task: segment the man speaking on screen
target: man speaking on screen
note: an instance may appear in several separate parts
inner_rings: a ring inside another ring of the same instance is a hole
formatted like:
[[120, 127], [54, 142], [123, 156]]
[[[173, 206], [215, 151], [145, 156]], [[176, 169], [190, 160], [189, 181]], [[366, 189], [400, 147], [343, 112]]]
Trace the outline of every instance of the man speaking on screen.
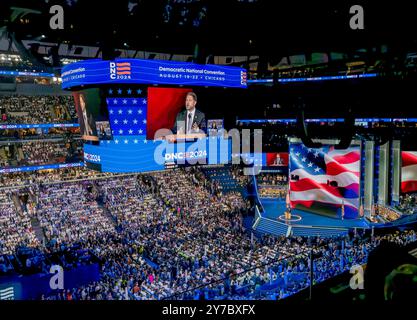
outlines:
[[205, 133], [206, 127], [206, 122], [204, 113], [196, 109], [197, 99], [197, 95], [193, 92], [188, 92], [186, 96], [185, 105], [186, 109], [177, 114], [173, 131], [178, 134], [184, 134]]

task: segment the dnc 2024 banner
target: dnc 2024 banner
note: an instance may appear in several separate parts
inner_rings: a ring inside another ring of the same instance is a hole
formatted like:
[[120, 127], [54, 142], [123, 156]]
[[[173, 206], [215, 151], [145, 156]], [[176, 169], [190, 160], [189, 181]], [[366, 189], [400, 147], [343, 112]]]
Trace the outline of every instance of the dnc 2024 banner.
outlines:
[[96, 59], [77, 62], [63, 67], [61, 76], [62, 78], [62, 89], [68, 89], [74, 87], [83, 85], [125, 83], [128, 84], [163, 84], [174, 85], [205, 86], [247, 88], [247, 72], [244, 68], [215, 65], [201, 65], [192, 63], [157, 60], [129, 59], [117, 59], [113, 61], [108, 61]]

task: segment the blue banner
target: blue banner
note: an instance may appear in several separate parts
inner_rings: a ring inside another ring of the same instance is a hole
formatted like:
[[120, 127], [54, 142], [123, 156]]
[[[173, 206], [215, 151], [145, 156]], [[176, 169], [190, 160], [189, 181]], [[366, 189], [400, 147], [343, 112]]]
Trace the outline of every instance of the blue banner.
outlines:
[[201, 65], [192, 63], [157, 60], [129, 59], [117, 59], [114, 61], [105, 61], [97, 59], [93, 59], [78, 62], [64, 66], [62, 70], [62, 88], [66, 89], [77, 86], [97, 84], [113, 84], [117, 83], [136, 84], [164, 84], [173, 85], [206, 86], [247, 88], [247, 74], [246, 70], [242, 68], [216, 65]]
[[52, 73], [38, 72], [14, 71], [6, 70], [0, 70], [0, 75], [20, 76], [41, 77], [52, 77], [56, 76]]
[[80, 167], [84, 166], [84, 162], [78, 162], [74, 163], [56, 164], [45, 165], [41, 166], [28, 166], [9, 168], [0, 168], [0, 174], [7, 173], [23, 172], [38, 171], [38, 170], [55, 169], [67, 168], [76, 167]]
[[0, 125], [0, 130], [13, 129], [22, 129], [41, 128], [68, 128], [79, 127], [79, 123], [66, 123], [62, 124], [4, 124]]
[[146, 140], [145, 136], [117, 136], [114, 140], [100, 141], [100, 145], [84, 144], [84, 160], [88, 163], [100, 166], [100, 170], [104, 172], [143, 172], [163, 170], [166, 166], [182, 164], [186, 165], [201, 164], [226, 164], [231, 162], [231, 140], [215, 137], [206, 138], [191, 142], [186, 142], [170, 143], [164, 140]]
[[[333, 80], [342, 80], [349, 79], [366, 78], [377, 77], [377, 73], [371, 73], [367, 74], [361, 74], [345, 75], [325, 76], [313, 77], [291, 78], [280, 78], [276, 80], [281, 83], [296, 82], [320, 81]], [[265, 83], [273, 83], [273, 79], [256, 79], [252, 80], [247, 80], [248, 84]]]

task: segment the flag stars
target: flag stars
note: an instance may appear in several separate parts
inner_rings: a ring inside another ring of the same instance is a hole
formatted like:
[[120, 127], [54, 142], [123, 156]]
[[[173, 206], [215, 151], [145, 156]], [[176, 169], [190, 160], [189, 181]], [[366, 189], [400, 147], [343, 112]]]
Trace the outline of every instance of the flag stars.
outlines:
[[128, 122], [127, 118], [126, 120], [125, 118], [123, 121], [123, 124], [127, 124]]
[[142, 112], [142, 109], [138, 109], [138, 114], [142, 114], [143, 110]]
[[123, 130], [121, 129], [117, 132], [119, 132], [119, 134], [123, 134]]
[[312, 161], [311, 163], [310, 161], [308, 164], [308, 167], [312, 167], [313, 165]]
[[137, 104], [137, 100], [135, 98], [133, 101], [133, 104]]
[[314, 154], [314, 156], [316, 159], [319, 155], [319, 153], [317, 150]]
[[137, 124], [138, 122], [137, 118], [136, 120], [135, 118], [133, 121], [134, 124]]
[[318, 168], [317, 166], [314, 170], [315, 172], [319, 172], [320, 170], [319, 166]]
[[118, 112], [118, 114], [122, 114], [123, 113], [122, 109], [119, 109]]
[[121, 94], [123, 92], [121, 91], [123, 90], [119, 89], [117, 90], [118, 94]]
[[140, 89], [138, 89], [136, 90], [137, 94], [141, 94], [142, 92], [142, 90]]
[[138, 143], [138, 139], [134, 139], [134, 144], [137, 144]]
[[298, 158], [299, 157], [301, 153], [300, 152], [296, 152], [295, 154]]
[[147, 102], [146, 98], [145, 100], [144, 98], [142, 101], [142, 104], [146, 104]]
[[147, 144], [147, 140], [145, 139], [142, 141], [146, 144]]
[[132, 94], [132, 90], [129, 88], [127, 91], [128, 94]]
[[122, 100], [123, 104], [127, 104], [127, 100], [125, 99]]
[[116, 118], [114, 121], [114, 124], [118, 124], [118, 120]]
[[117, 138], [115, 141], [115, 144], [118, 144], [119, 142], [119, 140]]
[[133, 130], [131, 129], [127, 131], [130, 133], [128, 134], [132, 134], [133, 132]]
[[147, 122], [145, 118], [143, 121], [143, 124], [146, 124]]
[[111, 114], [113, 114], [114, 113], [113, 109], [110, 109], [109, 112]]
[[116, 100], [115, 98], [113, 101], [113, 104], [117, 104], [118, 102], [117, 98]]
[[111, 94], [113, 94], [113, 90], [111, 89], [109, 89], [108, 93]]
[[303, 162], [306, 162], [307, 158], [306, 160], [306, 157], [304, 157], [300, 160]]
[[125, 144], [128, 144], [128, 140], [126, 138], [124, 141]]
[[133, 111], [130, 109], [128, 110], [128, 114], [132, 114]]

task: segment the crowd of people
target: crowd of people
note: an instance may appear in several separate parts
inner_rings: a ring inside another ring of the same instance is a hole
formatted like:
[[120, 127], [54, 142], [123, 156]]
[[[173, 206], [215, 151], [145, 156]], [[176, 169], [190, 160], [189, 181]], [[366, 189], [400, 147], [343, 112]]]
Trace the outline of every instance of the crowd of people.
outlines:
[[19, 211], [13, 202], [12, 197], [14, 190], [5, 190], [0, 192], [0, 256], [4, 254], [13, 254], [16, 248], [21, 245], [31, 247], [36, 247], [40, 244], [33, 231], [31, 223], [31, 213], [28, 211]]
[[114, 230], [114, 225], [95, 199], [96, 195], [87, 189], [92, 186], [87, 182], [83, 183], [70, 183], [42, 185], [39, 188], [36, 214], [39, 221], [44, 230], [46, 240], [53, 245], [59, 246], [61, 243], [72, 244], [90, 236], [99, 237], [107, 232]]
[[262, 172], [256, 176], [257, 178], [257, 184], [261, 186], [278, 186], [287, 187], [288, 185], [288, 178], [286, 174], [278, 173], [270, 173]]
[[5, 141], [14, 141], [27, 140], [50, 139], [54, 139], [71, 136], [75, 138], [80, 138], [80, 130], [78, 126], [73, 128], [50, 128], [46, 129], [36, 128], [14, 129], [10, 129], [0, 130], [0, 140]]
[[264, 198], [277, 198], [283, 200], [286, 198], [287, 192], [288, 191], [286, 188], [282, 188], [273, 186], [260, 186], [258, 189], [258, 193], [259, 197]]
[[[77, 245], [95, 255], [101, 262], [101, 280], [76, 288], [68, 288], [59, 294], [45, 295], [43, 299], [83, 300], [120, 299], [195, 299], [203, 297], [207, 299], [282, 299], [301, 290], [309, 285], [308, 273], [309, 269], [308, 251], [312, 247], [316, 257], [314, 261], [314, 282], [317, 283], [348, 270], [351, 265], [366, 262], [369, 251], [384, 239], [405, 243], [416, 241], [415, 231], [409, 231], [372, 238], [355, 236], [330, 239], [319, 238], [309, 241], [305, 237], [291, 238], [267, 236], [253, 238], [242, 224], [249, 205], [239, 192], [220, 193], [213, 189], [211, 183], [199, 168], [187, 168], [142, 175], [133, 174], [100, 176], [88, 176], [84, 181], [48, 183], [42, 180], [42, 174], [31, 181], [35, 203], [28, 212], [39, 220], [43, 229], [48, 251], [59, 250], [61, 245]], [[20, 226], [20, 233], [9, 227], [1, 228], [3, 251], [10, 253], [18, 245], [39, 246], [30, 227], [15, 210], [13, 223]], [[6, 205], [0, 207], [1, 216], [10, 216], [11, 198], [1, 198]], [[82, 169], [67, 169], [66, 174], [73, 177], [77, 175], [82, 179]], [[11, 233], [21, 235], [7, 245], [3, 244]]]
[[7, 188], [17, 186], [26, 186], [34, 184], [44, 183], [63, 182], [73, 180], [83, 180], [101, 178], [116, 176], [116, 174], [98, 172], [98, 171], [89, 170], [84, 167], [72, 167], [68, 168], [55, 169], [47, 170], [43, 170], [32, 172], [17, 172], [5, 173], [0, 175], [0, 188]]
[[396, 206], [398, 210], [405, 214], [413, 214], [417, 213], [417, 194], [415, 193], [409, 193], [400, 196], [400, 203]]
[[233, 166], [232, 169], [232, 176], [237, 182], [241, 187], [246, 187], [250, 181], [250, 176], [244, 174], [244, 169], [238, 166]]
[[82, 141], [80, 140], [71, 141], [65, 140], [59, 141], [39, 141], [27, 143], [23, 143], [21, 146], [21, 149], [24, 156], [22, 161], [28, 165], [39, 165], [59, 163], [65, 163], [67, 158], [76, 157], [74, 158], [82, 159]]
[[82, 155], [83, 151], [82, 144], [82, 140], [78, 139], [74, 140], [70, 139], [63, 139], [50, 140], [39, 140], [29, 141], [22, 143], [10, 143], [6, 145], [0, 146], [0, 166], [4, 168], [5, 167], [28, 166], [64, 163], [68, 160], [74, 162], [82, 160]]
[[14, 94], [16, 95], [0, 95], [0, 124], [34, 124], [57, 123], [74, 123], [76, 122], [74, 101], [72, 96], [63, 96], [41, 95], [37, 96]]
[[288, 180], [287, 175], [280, 173], [262, 172], [256, 176], [258, 188], [258, 193], [259, 197], [264, 198], [277, 198], [283, 200], [285, 199], [288, 191]]
[[[219, 193], [200, 168], [193, 167], [142, 175], [133, 174], [115, 175], [90, 175], [84, 168], [75, 168], [49, 173], [39, 173], [28, 182], [20, 173], [10, 181], [25, 181], [35, 196], [23, 210], [18, 210], [12, 200], [14, 189], [0, 191], [0, 254], [11, 254], [19, 245], [40, 248], [52, 253], [63, 245], [75, 245], [95, 255], [101, 262], [101, 280], [76, 288], [67, 288], [64, 292], [38, 297], [44, 299], [76, 300], [127, 299], [136, 300], [151, 299], [282, 299], [309, 286], [309, 263], [308, 252], [312, 247], [315, 257], [313, 267], [315, 284], [348, 270], [352, 265], [366, 263], [369, 251], [385, 239], [405, 244], [416, 241], [416, 232], [408, 231], [370, 238], [357, 236], [346, 236], [332, 239], [318, 238], [309, 240], [302, 237], [293, 238], [266, 236], [254, 237], [243, 227], [243, 219], [250, 206], [238, 191]], [[30, 221], [34, 216], [39, 221], [45, 237], [43, 244], [35, 237]], [[61, 181], [76, 178], [82, 181]], [[49, 183], [45, 178], [50, 174]]]
[[381, 218], [385, 221], [389, 222], [394, 221], [401, 217], [401, 214], [393, 209], [387, 206], [377, 204], [374, 206], [374, 210], [373, 214], [376, 216], [378, 216]]

